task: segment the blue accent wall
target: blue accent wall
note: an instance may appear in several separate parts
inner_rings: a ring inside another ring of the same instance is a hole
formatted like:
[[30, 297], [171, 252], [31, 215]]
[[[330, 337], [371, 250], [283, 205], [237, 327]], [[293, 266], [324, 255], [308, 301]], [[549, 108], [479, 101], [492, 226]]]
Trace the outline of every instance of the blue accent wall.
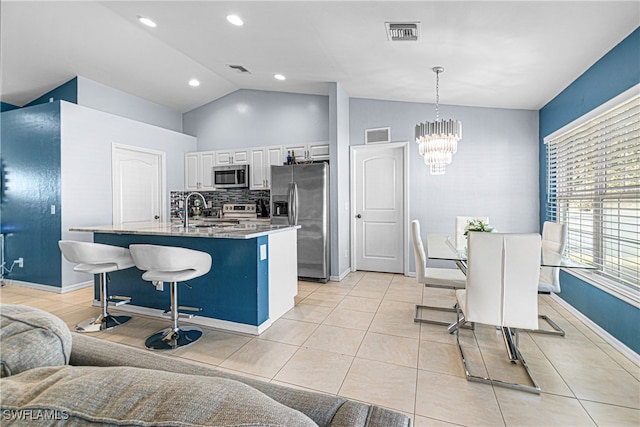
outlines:
[[[60, 252], [57, 243], [61, 236], [61, 226], [60, 207], [61, 203], [60, 160], [60, 101], [36, 106], [17, 109], [0, 114], [1, 142], [1, 157], [3, 177], [2, 217], [1, 232], [6, 234], [5, 245], [5, 258], [10, 266], [12, 261], [20, 257], [24, 258], [24, 268], [14, 267], [13, 271], [6, 276], [11, 279], [61, 287], [61, 264], [50, 261], [60, 259]], [[51, 214], [51, 206], [55, 206], [55, 214]]]
[[67, 82], [44, 94], [43, 95], [27, 104], [26, 107], [47, 103], [49, 103], [51, 98], [55, 101], [63, 100], [68, 102], [77, 104], [78, 92], [78, 88], [77, 77], [75, 77]]
[[4, 102], [0, 102], [0, 112], [10, 111], [15, 109], [20, 108], [20, 107], [10, 104]]
[[610, 294], [565, 272], [561, 272], [560, 278], [562, 291], [560, 297], [584, 314], [591, 320], [637, 353], [640, 353], [640, 334], [636, 328], [640, 323], [640, 310]]
[[[640, 82], [640, 26], [598, 61], [539, 111], [540, 159], [540, 217], [541, 223], [547, 219], [545, 205], [547, 197], [546, 178], [547, 174], [545, 137], [627, 90]], [[562, 291], [559, 296], [635, 352], [640, 354], [640, 335], [637, 331], [637, 326], [640, 322], [640, 310], [629, 304], [571, 275], [564, 273], [560, 276]]]
[[[179, 304], [184, 306], [199, 307], [203, 309], [198, 315], [206, 317], [257, 326], [269, 318], [268, 281], [268, 259], [260, 260], [260, 245], [268, 245], [268, 236], [249, 239], [228, 239], [189, 237], [94, 233], [94, 242], [125, 247], [131, 244], [148, 244], [183, 247], [206, 252], [212, 255], [212, 267], [208, 274], [188, 281], [191, 289], [179, 284], [178, 297]], [[132, 296], [131, 304], [139, 306], [165, 310], [170, 309], [170, 294], [169, 285], [165, 283], [163, 291], [158, 291], [148, 282], [141, 279], [142, 272], [135, 267], [129, 269], [110, 273], [109, 293], [116, 295]], [[98, 298], [98, 285], [96, 280], [94, 298]]]

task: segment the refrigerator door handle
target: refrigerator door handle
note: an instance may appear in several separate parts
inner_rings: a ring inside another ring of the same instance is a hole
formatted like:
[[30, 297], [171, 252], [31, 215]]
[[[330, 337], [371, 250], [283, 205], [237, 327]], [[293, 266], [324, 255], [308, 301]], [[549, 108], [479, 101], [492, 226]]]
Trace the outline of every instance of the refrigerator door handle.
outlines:
[[293, 226], [293, 183], [289, 183], [289, 185], [287, 191], [287, 204], [288, 208], [287, 213], [288, 224]]
[[293, 195], [293, 221], [291, 225], [297, 225], [298, 223], [298, 194], [297, 183], [293, 181], [292, 185]]

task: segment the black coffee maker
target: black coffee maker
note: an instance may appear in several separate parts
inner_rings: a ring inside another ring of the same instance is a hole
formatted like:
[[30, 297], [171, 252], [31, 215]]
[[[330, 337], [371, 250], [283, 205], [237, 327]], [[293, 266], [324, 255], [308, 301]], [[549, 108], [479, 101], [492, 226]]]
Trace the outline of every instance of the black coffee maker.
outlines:
[[258, 204], [257, 207], [257, 212], [258, 216], [263, 217], [269, 217], [269, 212], [264, 200], [260, 199]]

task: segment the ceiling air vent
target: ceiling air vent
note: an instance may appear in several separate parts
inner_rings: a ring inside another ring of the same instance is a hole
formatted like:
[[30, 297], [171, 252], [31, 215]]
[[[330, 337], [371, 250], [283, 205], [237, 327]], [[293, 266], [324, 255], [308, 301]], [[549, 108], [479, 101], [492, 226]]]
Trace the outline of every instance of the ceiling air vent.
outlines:
[[387, 36], [389, 41], [420, 41], [420, 22], [397, 23], [387, 22], [385, 24], [387, 31]]
[[240, 73], [249, 73], [250, 75], [250, 71], [243, 66], [241, 65], [227, 65], [231, 68], [235, 70]]
[[390, 126], [385, 128], [365, 129], [365, 144], [386, 143], [390, 142]]

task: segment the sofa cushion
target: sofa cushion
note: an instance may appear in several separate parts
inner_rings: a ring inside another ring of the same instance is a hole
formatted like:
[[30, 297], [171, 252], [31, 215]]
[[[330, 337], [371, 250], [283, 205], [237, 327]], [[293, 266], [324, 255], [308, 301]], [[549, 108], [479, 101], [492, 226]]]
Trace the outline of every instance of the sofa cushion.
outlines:
[[53, 414], [73, 425], [81, 425], [89, 422], [104, 425], [178, 425], [199, 426], [203, 425], [220, 426], [318, 426], [305, 415], [277, 402], [248, 385], [228, 379], [181, 374], [131, 367], [98, 367], [65, 366], [38, 368], [0, 380], [2, 395], [0, 404], [3, 414], [18, 413], [27, 408], [33, 413]]
[[21, 305], [0, 304], [0, 337], [1, 349], [0, 354], [1, 362], [0, 377], [4, 377], [17, 374], [36, 367], [51, 366], [58, 366], [68, 364], [72, 342], [71, 334], [66, 324], [59, 318], [45, 311]]

